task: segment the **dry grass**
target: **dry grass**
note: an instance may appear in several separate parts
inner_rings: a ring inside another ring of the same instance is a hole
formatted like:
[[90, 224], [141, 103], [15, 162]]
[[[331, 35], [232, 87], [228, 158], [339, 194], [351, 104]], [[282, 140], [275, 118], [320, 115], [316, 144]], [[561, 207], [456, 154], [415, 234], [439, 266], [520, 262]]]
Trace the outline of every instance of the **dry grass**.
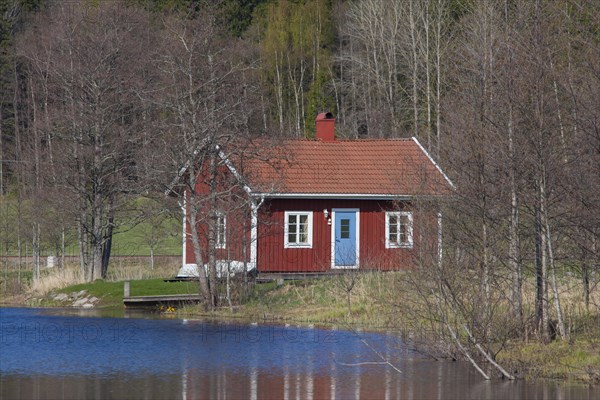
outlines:
[[[21, 264], [20, 271], [15, 259], [4, 260], [1, 264], [2, 270], [2, 285], [3, 297], [9, 297], [29, 293], [35, 296], [45, 296], [50, 292], [81, 283], [85, 281], [80, 271], [80, 267], [77, 259], [73, 257], [67, 259], [64, 267], [42, 268], [39, 281], [32, 279], [32, 265]], [[154, 268], [150, 268], [149, 257], [114, 257], [111, 261], [106, 280], [111, 281], [134, 280], [175, 277], [180, 266], [180, 257], [156, 257]], [[11, 291], [7, 288], [17, 288]]]
[[80, 272], [79, 268], [69, 265], [62, 268], [56, 268], [50, 271], [44, 271], [45, 273], [41, 276], [39, 280], [33, 280], [30, 287], [31, 291], [39, 295], [45, 295], [54, 290], [61, 289], [65, 287], [81, 283], [85, 280]]
[[107, 279], [109, 281], [140, 280], [142, 279], [163, 278], [175, 277], [180, 267], [181, 257], [162, 257], [156, 260], [155, 268], [150, 268], [149, 264], [147, 261], [148, 257], [121, 257], [113, 259], [109, 269]]

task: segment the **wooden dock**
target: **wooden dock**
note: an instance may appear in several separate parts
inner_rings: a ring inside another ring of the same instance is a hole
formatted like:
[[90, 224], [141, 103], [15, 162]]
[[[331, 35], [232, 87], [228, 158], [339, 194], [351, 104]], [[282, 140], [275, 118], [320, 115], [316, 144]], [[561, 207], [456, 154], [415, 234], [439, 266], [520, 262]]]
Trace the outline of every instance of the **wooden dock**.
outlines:
[[164, 295], [138, 296], [130, 296], [130, 281], [124, 281], [124, 294], [123, 303], [126, 308], [145, 308], [161, 306], [172, 306], [177, 307], [186, 304], [200, 302], [201, 298], [199, 294], [186, 294]]
[[184, 304], [196, 303], [200, 302], [201, 297], [197, 294], [180, 294], [176, 295], [145, 296], [131, 296], [123, 298], [123, 303], [126, 308], [143, 308], [154, 307], [162, 305], [169, 306], [180, 306]]

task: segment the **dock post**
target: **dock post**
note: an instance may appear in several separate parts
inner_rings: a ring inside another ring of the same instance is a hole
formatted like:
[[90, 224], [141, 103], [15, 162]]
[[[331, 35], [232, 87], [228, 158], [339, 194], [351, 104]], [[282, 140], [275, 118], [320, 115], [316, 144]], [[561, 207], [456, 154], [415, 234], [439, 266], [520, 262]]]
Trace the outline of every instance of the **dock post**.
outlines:
[[129, 298], [130, 296], [130, 281], [125, 281], [124, 284], [124, 298]]

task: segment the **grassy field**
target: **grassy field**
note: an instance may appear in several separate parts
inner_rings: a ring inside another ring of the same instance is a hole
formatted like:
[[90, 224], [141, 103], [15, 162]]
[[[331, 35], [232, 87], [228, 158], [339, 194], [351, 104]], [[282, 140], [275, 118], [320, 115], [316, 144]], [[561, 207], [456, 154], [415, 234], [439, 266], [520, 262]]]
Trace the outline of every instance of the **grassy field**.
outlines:
[[150, 243], [155, 242], [154, 254], [158, 254], [168, 256], [179, 256], [182, 254], [181, 221], [176, 221], [170, 220], [165, 222], [158, 228], [148, 223], [139, 224], [114, 235], [113, 242], [113, 255], [120, 256], [150, 256]]
[[[140, 224], [128, 230], [114, 235], [112, 247], [112, 256], [150, 256], [151, 252], [150, 246], [148, 238], [152, 229], [144, 224]], [[162, 256], [181, 256], [182, 252], [181, 230], [181, 226], [173, 226], [172, 232], [165, 233], [164, 239], [155, 245], [154, 254]], [[11, 244], [10, 247], [3, 247], [0, 257], [17, 257], [18, 255], [16, 244]], [[79, 254], [78, 246], [71, 241], [66, 247], [65, 256], [77, 257]], [[41, 253], [43, 257], [55, 255], [56, 253], [52, 246], [44, 243]], [[32, 257], [31, 248], [23, 246], [22, 253], [22, 259], [25, 260]]]
[[[154, 248], [154, 254], [169, 256], [181, 255], [182, 249], [181, 240], [182, 228], [180, 219], [172, 217], [167, 218], [150, 215], [143, 222], [133, 225], [119, 225], [113, 237], [112, 254], [116, 256], [150, 256], [151, 244]], [[18, 256], [17, 231], [16, 227], [21, 223], [21, 254], [23, 258], [32, 256], [31, 247], [28, 236], [30, 230], [31, 206], [27, 201], [21, 205], [21, 219], [17, 217], [17, 203], [14, 196], [0, 196], [0, 257], [13, 257]], [[60, 248], [59, 232], [52, 232], [52, 235], [42, 232], [41, 255], [46, 256], [55, 255], [57, 247]], [[67, 226], [65, 238], [66, 256], [78, 256], [78, 248], [74, 226]], [[136, 199], [134, 207], [141, 210], [155, 206], [147, 199]], [[52, 242], [51, 236], [54, 236], [56, 243]]]

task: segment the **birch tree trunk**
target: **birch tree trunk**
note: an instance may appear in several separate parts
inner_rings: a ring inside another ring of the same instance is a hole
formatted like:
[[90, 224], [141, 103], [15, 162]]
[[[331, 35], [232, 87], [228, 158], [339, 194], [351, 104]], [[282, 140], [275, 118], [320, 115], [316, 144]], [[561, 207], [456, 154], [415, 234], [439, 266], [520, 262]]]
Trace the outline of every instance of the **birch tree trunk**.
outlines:
[[219, 302], [219, 297], [217, 273], [216, 246], [216, 240], [218, 219], [217, 188], [217, 151], [214, 147], [210, 149], [209, 160], [209, 207], [208, 211], [209, 215], [208, 220], [208, 264], [209, 284], [211, 299], [210, 307], [214, 308], [217, 307]]
[[[189, 193], [184, 193], [184, 197], [189, 195], [189, 201], [186, 202], [187, 206], [186, 213], [188, 216], [194, 254], [198, 272], [198, 279], [200, 291], [200, 294], [203, 298], [203, 303], [205, 307], [211, 304], [211, 294], [204, 265], [201, 247], [201, 241], [198, 228], [200, 222], [198, 218], [199, 210], [199, 202], [196, 197], [195, 188], [197, 177], [197, 173], [191, 172], [188, 181], [190, 189]], [[190, 168], [192, 172], [196, 168]]]
[[542, 208], [543, 211], [542, 215], [548, 256], [548, 261], [550, 265], [551, 281], [554, 299], [554, 303], [557, 315], [557, 320], [558, 330], [562, 340], [567, 339], [567, 335], [560, 300], [556, 277], [556, 271], [554, 259], [552, 238], [547, 213], [547, 207], [545, 203]]
[[411, 72], [412, 78], [412, 96], [413, 120], [413, 136], [418, 137], [419, 127], [418, 87], [418, 56], [417, 33], [414, 0], [409, 0], [409, 15], [411, 48], [412, 58]]
[[443, 11], [445, 2], [442, 0], [438, 0], [437, 11], [438, 11], [436, 23], [436, 33], [435, 37], [436, 59], [435, 65], [436, 73], [436, 92], [435, 99], [436, 127], [436, 140], [435, 155], [438, 160], [440, 156], [440, 150], [442, 143], [442, 120], [441, 116], [442, 112], [441, 107], [441, 97], [442, 75], [442, 57], [441, 53], [442, 31], [442, 25], [446, 17], [446, 13]]
[[518, 319], [520, 328], [524, 325], [523, 316], [522, 287], [522, 275], [519, 251], [519, 206], [517, 194], [516, 177], [516, 161], [514, 145], [514, 126], [512, 104], [509, 100], [508, 123], [508, 136], [509, 158], [510, 202], [509, 241], [509, 262], [512, 273], [512, 303], [513, 315]]
[[278, 113], [278, 117], [280, 133], [284, 133], [284, 115], [283, 92], [283, 83], [280, 68], [281, 68], [280, 64], [280, 60], [279, 53], [275, 52], [275, 58], [276, 66], [275, 64], [276, 76], [276, 100]]
[[550, 343], [550, 332], [548, 310], [547, 275], [546, 244], [546, 237], [544, 233], [543, 223], [541, 215], [543, 214], [541, 196], [542, 196], [541, 179], [536, 180], [538, 195], [538, 204], [535, 211], [535, 238], [536, 260], [536, 319], [537, 329], [543, 343]]
[[432, 106], [431, 91], [430, 50], [430, 15], [429, 2], [427, 1], [424, 6], [425, 8], [421, 11], [423, 25], [425, 33], [424, 59], [425, 67], [426, 87], [425, 91], [426, 101], [426, 111], [427, 125], [426, 129], [427, 141], [427, 151], [431, 154], [433, 149], [432, 136]]

